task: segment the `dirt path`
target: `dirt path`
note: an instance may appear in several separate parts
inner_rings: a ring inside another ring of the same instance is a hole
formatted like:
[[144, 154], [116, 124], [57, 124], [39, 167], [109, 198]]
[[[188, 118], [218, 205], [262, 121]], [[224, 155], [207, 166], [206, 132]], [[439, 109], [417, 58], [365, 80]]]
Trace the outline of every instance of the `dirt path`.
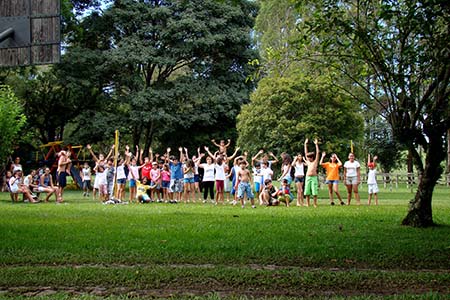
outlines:
[[350, 271], [365, 272], [373, 271], [386, 273], [403, 272], [428, 273], [443, 274], [450, 274], [450, 269], [401, 269], [397, 268], [387, 269], [360, 267], [350, 267], [346, 268], [330, 267], [303, 267], [284, 265], [268, 265], [256, 264], [240, 265], [190, 264], [138, 264], [108, 263], [100, 264], [96, 263], [76, 264], [71, 263], [65, 264], [51, 263], [53, 264], [16, 264], [0, 265], [0, 270], [3, 268], [34, 267], [57, 268], [73, 268], [77, 269], [82, 268], [115, 268], [119, 269], [146, 268], [164, 267], [171, 268], [183, 268], [206, 269], [222, 268], [237, 269], [266, 270], [296, 270], [304, 272], [326, 271], [335, 272], [346, 272]]
[[[32, 278], [24, 284], [14, 284], [14, 280], [4, 281], [11, 283], [6, 286], [0, 286], [0, 296], [50, 297], [59, 293], [67, 294], [75, 297], [79, 295], [90, 295], [103, 297], [114, 296], [153, 298], [184, 298], [192, 296], [204, 297], [214, 295], [221, 297], [234, 296], [243, 296], [259, 298], [284, 296], [293, 297], [305, 297], [358, 296], [369, 295], [380, 296], [406, 294], [423, 294], [432, 292], [450, 296], [450, 270], [444, 269], [432, 270], [428, 269], [414, 270], [355, 268], [306, 268], [302, 267], [252, 264], [248, 265], [178, 264], [165, 265], [131, 264], [40, 264], [36, 265], [16, 265], [0, 266], [0, 272], [5, 271], [15, 275], [33, 273], [37, 280], [41, 273], [46, 274], [63, 268], [68, 269], [68, 277], [59, 283], [51, 284], [50, 279], [40, 280], [44, 285], [34, 284]], [[115, 279], [108, 281], [101, 278], [73, 281], [70, 277], [89, 272], [95, 272], [95, 269], [101, 270], [101, 274], [117, 273], [122, 275], [122, 271], [129, 276], [135, 276], [123, 282]], [[146, 278], [136, 274], [154, 271], [155, 269], [162, 270], [171, 276], [151, 277], [154, 282], [148, 282]], [[239, 276], [246, 276], [244, 280]]]

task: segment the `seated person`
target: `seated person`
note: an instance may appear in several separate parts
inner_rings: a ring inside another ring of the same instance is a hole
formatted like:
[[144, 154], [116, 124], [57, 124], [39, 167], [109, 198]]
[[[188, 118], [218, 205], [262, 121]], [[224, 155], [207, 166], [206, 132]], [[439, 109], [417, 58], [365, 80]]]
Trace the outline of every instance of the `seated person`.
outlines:
[[259, 196], [260, 204], [260, 205], [273, 206], [278, 206], [280, 202], [278, 199], [278, 189], [272, 184], [272, 180], [267, 178], [264, 182], [264, 188], [260, 194]]
[[148, 180], [147, 177], [143, 177], [142, 180], [143, 181], [136, 180], [137, 191], [136, 196], [137, 200], [142, 203], [147, 203], [152, 202], [152, 201], [147, 193], [148, 190], [156, 188], [156, 184], [152, 186], [148, 184]]
[[49, 199], [54, 193], [56, 202], [58, 200], [57, 191], [57, 187], [54, 186], [52, 176], [50, 173], [50, 169], [48, 167], [44, 169], [44, 173], [40, 176], [39, 180], [38, 189], [39, 192], [43, 192], [47, 193], [47, 195], [44, 202], [48, 202]]
[[34, 179], [36, 175], [36, 170], [31, 170], [30, 174], [24, 177], [23, 179], [23, 183], [28, 189], [32, 194], [33, 198], [38, 198], [38, 195], [33, 194], [36, 193], [38, 193], [38, 186], [35, 182]]
[[12, 176], [12, 172], [8, 170], [9, 171], [6, 171], [3, 177], [2, 186], [2, 192], [8, 192], [10, 190], [9, 187], [9, 181]]
[[13, 175], [10, 179], [9, 183], [10, 191], [13, 197], [13, 201], [17, 202], [18, 200], [18, 193], [22, 193], [28, 201], [32, 203], [36, 203], [40, 201], [35, 200], [27, 186], [23, 184], [22, 179], [22, 172], [21, 170], [17, 170], [15, 171], [14, 171]]
[[279, 202], [281, 202], [285, 203], [285, 204], [288, 208], [290, 203], [293, 199], [293, 198], [290, 192], [290, 188], [287, 179], [283, 179], [282, 182], [282, 184], [280, 188], [277, 193]]

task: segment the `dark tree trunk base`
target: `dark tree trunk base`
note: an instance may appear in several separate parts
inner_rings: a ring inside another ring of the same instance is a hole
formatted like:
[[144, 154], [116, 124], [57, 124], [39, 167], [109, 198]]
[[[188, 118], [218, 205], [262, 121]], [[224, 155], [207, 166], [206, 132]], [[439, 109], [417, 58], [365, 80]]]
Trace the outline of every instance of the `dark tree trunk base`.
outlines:
[[[442, 173], [443, 169], [440, 164], [445, 158], [445, 152], [442, 135], [446, 131], [440, 132], [434, 129], [427, 132], [428, 139], [428, 146], [426, 150], [425, 166], [420, 175], [418, 188], [414, 199], [410, 203], [408, 212], [406, 216], [402, 221], [402, 225], [417, 227], [422, 227], [420, 228], [435, 226], [432, 216], [432, 200], [434, 188]], [[419, 161], [421, 159], [414, 146], [409, 151], [416, 157], [415, 160]]]
[[431, 215], [424, 215], [423, 211], [420, 210], [416, 208], [412, 208], [414, 209], [410, 209], [406, 217], [402, 220], [402, 225], [416, 227], [423, 228], [435, 226], [437, 225], [433, 222]]

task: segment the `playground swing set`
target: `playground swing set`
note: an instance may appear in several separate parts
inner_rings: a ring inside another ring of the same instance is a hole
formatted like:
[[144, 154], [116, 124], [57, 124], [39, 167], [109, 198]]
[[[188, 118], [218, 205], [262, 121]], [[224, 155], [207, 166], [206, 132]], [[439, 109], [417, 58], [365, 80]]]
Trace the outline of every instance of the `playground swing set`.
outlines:
[[[69, 144], [64, 147], [69, 151], [72, 162], [70, 173], [74, 181], [79, 188], [83, 187], [82, 186], [82, 180], [80, 176], [80, 163], [86, 161], [83, 146], [81, 145], [74, 146]], [[63, 149], [63, 141], [54, 141], [40, 146], [43, 158], [40, 162], [48, 166], [53, 174], [57, 172], [56, 171], [58, 166], [57, 154]], [[79, 158], [82, 151], [83, 153], [83, 160], [80, 161]], [[38, 152], [36, 152], [36, 161], [38, 161]]]
[[[71, 175], [78, 188], [82, 188], [83, 183], [80, 174], [80, 165], [87, 161], [83, 145], [72, 146], [74, 145], [66, 145], [63, 147], [63, 141], [54, 141], [40, 146], [41, 151], [44, 155], [44, 159], [40, 162], [45, 165], [49, 166], [52, 173], [56, 173], [58, 165], [57, 155], [64, 147], [68, 152], [69, 150], [72, 163], [70, 171], [70, 175]], [[114, 159], [114, 167], [117, 168], [118, 153], [119, 143], [119, 132], [117, 129], [115, 132], [115, 139], [114, 146], [115, 144]], [[114, 174], [114, 196], [117, 191], [117, 187], [115, 183], [117, 174]], [[38, 161], [38, 152], [36, 152], [36, 161]], [[80, 160], [80, 155], [81, 153], [84, 159]], [[45, 149], [48, 149], [45, 154]]]

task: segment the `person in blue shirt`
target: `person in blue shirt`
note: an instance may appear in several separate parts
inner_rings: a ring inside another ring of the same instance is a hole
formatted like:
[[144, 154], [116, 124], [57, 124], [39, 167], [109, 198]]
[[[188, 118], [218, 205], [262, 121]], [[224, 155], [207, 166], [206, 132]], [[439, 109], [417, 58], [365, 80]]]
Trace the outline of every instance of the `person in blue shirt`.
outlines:
[[171, 175], [170, 185], [169, 190], [171, 200], [172, 198], [172, 203], [176, 203], [180, 202], [182, 198], [183, 188], [184, 183], [183, 180], [183, 169], [182, 165], [183, 155], [182, 147], [179, 147], [180, 156], [178, 158], [170, 154], [171, 149], [167, 147], [167, 155], [165, 156], [169, 158], [169, 164]]

